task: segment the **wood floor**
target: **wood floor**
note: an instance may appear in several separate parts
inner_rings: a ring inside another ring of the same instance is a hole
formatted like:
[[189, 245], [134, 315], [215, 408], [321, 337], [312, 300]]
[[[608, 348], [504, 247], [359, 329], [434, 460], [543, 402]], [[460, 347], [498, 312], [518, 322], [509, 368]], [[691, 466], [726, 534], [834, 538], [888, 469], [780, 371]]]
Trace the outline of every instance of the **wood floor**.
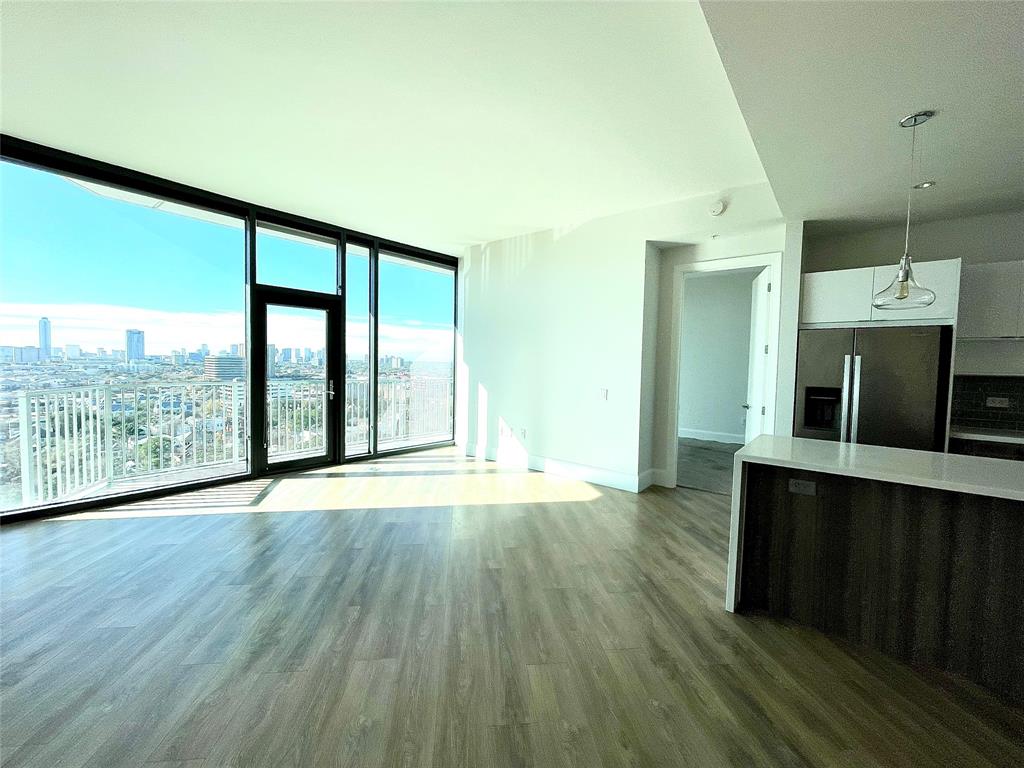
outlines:
[[973, 685], [920, 671], [788, 623], [727, 614], [723, 607], [728, 497], [682, 489], [658, 489], [635, 495], [535, 473], [504, 471], [444, 451], [236, 486], [69, 519], [6, 526], [0, 533], [2, 608], [2, 697], [0, 705], [0, 760], [4, 766], [216, 768], [251, 766], [472, 766], [976, 766], [1024, 764], [1024, 713], [1004, 707]]

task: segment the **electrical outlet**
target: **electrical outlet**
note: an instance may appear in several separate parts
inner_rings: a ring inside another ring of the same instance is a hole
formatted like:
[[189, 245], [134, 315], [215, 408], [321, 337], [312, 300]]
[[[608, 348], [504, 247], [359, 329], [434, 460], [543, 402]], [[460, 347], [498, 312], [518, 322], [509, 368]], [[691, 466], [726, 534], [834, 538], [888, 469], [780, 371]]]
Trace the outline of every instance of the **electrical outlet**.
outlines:
[[988, 408], [993, 408], [1008, 409], [1010, 406], [1010, 399], [1007, 397], [987, 397], [984, 405]]
[[816, 496], [816, 481], [793, 479], [789, 479], [789, 492], [800, 495], [812, 496]]

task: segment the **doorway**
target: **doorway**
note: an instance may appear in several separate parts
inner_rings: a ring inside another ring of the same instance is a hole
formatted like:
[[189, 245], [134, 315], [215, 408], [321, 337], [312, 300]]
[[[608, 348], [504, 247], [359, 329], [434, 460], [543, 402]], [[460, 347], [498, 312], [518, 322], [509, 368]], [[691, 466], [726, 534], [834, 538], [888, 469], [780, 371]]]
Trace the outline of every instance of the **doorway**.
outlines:
[[679, 350], [677, 425], [677, 485], [728, 495], [732, 488], [733, 455], [744, 444], [765, 431], [765, 421], [768, 414], [770, 271], [768, 267], [758, 267], [710, 272], [695, 272], [684, 275]]
[[257, 472], [293, 470], [314, 467], [337, 462], [341, 456], [337, 430], [338, 408], [336, 385], [339, 380], [340, 306], [330, 297], [294, 297], [284, 290], [261, 289], [254, 303], [254, 318], [261, 327], [262, 349], [256, 351], [264, 364], [262, 374], [254, 387], [254, 400], [262, 405], [262, 433], [254, 436], [254, 458]]

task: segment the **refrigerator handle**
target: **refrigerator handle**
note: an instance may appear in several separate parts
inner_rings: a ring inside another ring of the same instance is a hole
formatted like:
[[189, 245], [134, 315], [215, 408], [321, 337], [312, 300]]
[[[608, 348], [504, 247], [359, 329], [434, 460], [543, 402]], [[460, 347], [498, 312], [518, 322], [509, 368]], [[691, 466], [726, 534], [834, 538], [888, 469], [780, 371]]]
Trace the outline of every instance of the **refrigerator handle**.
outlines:
[[859, 410], [859, 406], [861, 382], [861, 365], [862, 359], [860, 354], [854, 356], [853, 361], [852, 404], [851, 423], [850, 442], [855, 444], [858, 440]]
[[850, 413], [850, 386], [851, 364], [851, 355], [844, 355], [843, 382], [841, 397], [841, 421], [839, 442], [848, 442], [848, 433]]

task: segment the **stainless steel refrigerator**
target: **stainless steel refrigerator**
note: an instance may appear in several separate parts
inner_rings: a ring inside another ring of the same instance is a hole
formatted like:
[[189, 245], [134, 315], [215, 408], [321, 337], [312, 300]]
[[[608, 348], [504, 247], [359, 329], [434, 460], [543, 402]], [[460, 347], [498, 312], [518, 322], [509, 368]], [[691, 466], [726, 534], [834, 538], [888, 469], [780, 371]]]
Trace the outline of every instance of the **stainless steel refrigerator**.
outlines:
[[918, 326], [912, 327], [810, 329], [799, 332], [794, 435], [800, 437], [935, 451], [945, 451], [952, 342], [952, 329], [948, 326]]

